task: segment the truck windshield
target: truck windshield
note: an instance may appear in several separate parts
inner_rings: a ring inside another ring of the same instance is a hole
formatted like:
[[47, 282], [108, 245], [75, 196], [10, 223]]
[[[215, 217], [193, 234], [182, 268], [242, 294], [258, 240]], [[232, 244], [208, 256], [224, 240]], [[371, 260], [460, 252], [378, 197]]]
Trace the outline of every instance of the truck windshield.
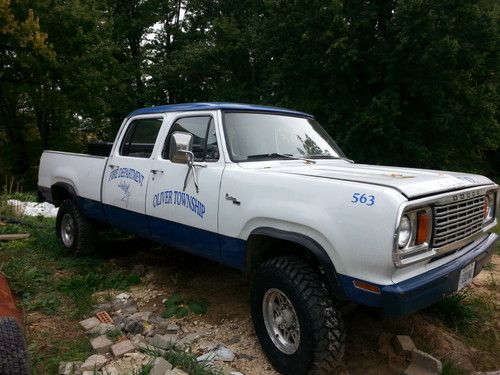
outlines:
[[232, 160], [236, 162], [264, 160], [282, 158], [282, 159], [297, 158], [320, 159], [330, 159], [345, 158], [343, 153], [333, 140], [319, 124], [313, 118], [298, 117], [275, 114], [262, 113], [224, 112], [224, 126], [230, 155]]

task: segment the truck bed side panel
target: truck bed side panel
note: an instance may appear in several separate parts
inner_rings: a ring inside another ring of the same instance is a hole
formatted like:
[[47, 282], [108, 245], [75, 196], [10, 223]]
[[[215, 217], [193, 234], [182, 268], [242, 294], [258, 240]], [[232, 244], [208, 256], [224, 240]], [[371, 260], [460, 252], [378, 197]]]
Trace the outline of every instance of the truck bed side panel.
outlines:
[[40, 190], [46, 190], [57, 184], [62, 185], [70, 186], [73, 190], [77, 197], [77, 201], [83, 211], [87, 216], [97, 220], [106, 221], [102, 207], [101, 198], [101, 188], [103, 172], [107, 162], [107, 158], [83, 154], [51, 151], [44, 151], [41, 158], [39, 170], [38, 185]]

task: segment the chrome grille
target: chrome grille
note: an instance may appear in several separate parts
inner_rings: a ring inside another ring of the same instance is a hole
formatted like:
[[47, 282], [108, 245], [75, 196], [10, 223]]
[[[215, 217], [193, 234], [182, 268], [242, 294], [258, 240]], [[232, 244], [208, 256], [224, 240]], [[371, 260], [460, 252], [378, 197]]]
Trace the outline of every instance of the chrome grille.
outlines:
[[434, 216], [433, 247], [439, 247], [464, 239], [477, 232], [482, 229], [484, 196], [479, 196], [467, 200], [434, 207]]

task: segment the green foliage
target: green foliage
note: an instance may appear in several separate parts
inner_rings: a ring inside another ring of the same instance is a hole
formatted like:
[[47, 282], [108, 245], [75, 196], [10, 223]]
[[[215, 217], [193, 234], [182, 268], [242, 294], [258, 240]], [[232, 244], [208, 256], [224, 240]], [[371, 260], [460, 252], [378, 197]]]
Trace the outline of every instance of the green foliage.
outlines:
[[42, 347], [33, 344], [29, 345], [29, 349], [34, 375], [52, 374], [56, 374], [58, 370], [60, 362], [67, 361], [83, 361], [91, 355], [93, 354], [90, 343], [87, 337], [83, 336], [66, 340], [47, 340], [48, 345], [46, 344]]
[[454, 329], [463, 330], [479, 319], [478, 313], [475, 307], [467, 298], [466, 292], [459, 292], [446, 297], [435, 305], [435, 310], [439, 317], [449, 326]]
[[319, 1], [293, 2], [282, 0], [268, 1], [150, 0], [140, 1], [69, 0], [55, 4], [33, 0], [17, 1], [1, 0], [0, 13], [0, 55], [0, 171], [22, 175], [26, 185], [36, 178], [36, 166], [42, 147], [81, 152], [89, 140], [112, 140], [122, 118], [131, 110], [147, 105], [212, 100], [240, 101], [285, 106], [313, 113], [338, 142], [348, 156], [359, 162], [479, 171], [500, 175], [500, 129], [497, 104], [500, 100], [498, 85], [500, 9], [498, 4], [476, 0]]
[[165, 309], [161, 316], [164, 318], [170, 318], [174, 316], [177, 318], [181, 318], [188, 315], [189, 312], [200, 315], [206, 314], [210, 305], [209, 301], [204, 298], [194, 298], [186, 299], [180, 294], [174, 293], [171, 297], [164, 302]]
[[467, 344], [481, 350], [487, 351], [493, 353], [498, 352], [499, 348], [498, 341], [494, 327], [489, 323], [495, 321], [495, 306], [489, 301], [483, 297], [476, 296], [467, 294], [467, 290], [454, 294], [446, 298], [430, 309], [435, 314], [447, 325], [451, 328], [458, 331], [465, 339]]
[[110, 330], [106, 332], [106, 335], [111, 341], [116, 342], [120, 337], [124, 336], [122, 330], [117, 328], [117, 329]]
[[458, 365], [450, 359], [445, 359], [443, 362], [443, 369], [441, 375], [465, 375], [469, 374], [469, 372]]
[[160, 352], [156, 350], [145, 349], [144, 352], [154, 357], [163, 357], [176, 368], [179, 368], [191, 375], [222, 375], [224, 372], [209, 361], [197, 361], [197, 356], [192, 353], [190, 349], [185, 350], [171, 349]]

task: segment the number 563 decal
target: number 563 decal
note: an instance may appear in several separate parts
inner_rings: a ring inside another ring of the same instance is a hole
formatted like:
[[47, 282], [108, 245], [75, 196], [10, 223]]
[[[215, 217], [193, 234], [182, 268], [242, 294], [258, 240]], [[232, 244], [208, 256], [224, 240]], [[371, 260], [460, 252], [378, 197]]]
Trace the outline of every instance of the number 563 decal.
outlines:
[[354, 203], [366, 204], [367, 206], [371, 206], [375, 204], [375, 196], [371, 195], [368, 195], [360, 193], [354, 193], [352, 197], [352, 198], [351, 202]]

